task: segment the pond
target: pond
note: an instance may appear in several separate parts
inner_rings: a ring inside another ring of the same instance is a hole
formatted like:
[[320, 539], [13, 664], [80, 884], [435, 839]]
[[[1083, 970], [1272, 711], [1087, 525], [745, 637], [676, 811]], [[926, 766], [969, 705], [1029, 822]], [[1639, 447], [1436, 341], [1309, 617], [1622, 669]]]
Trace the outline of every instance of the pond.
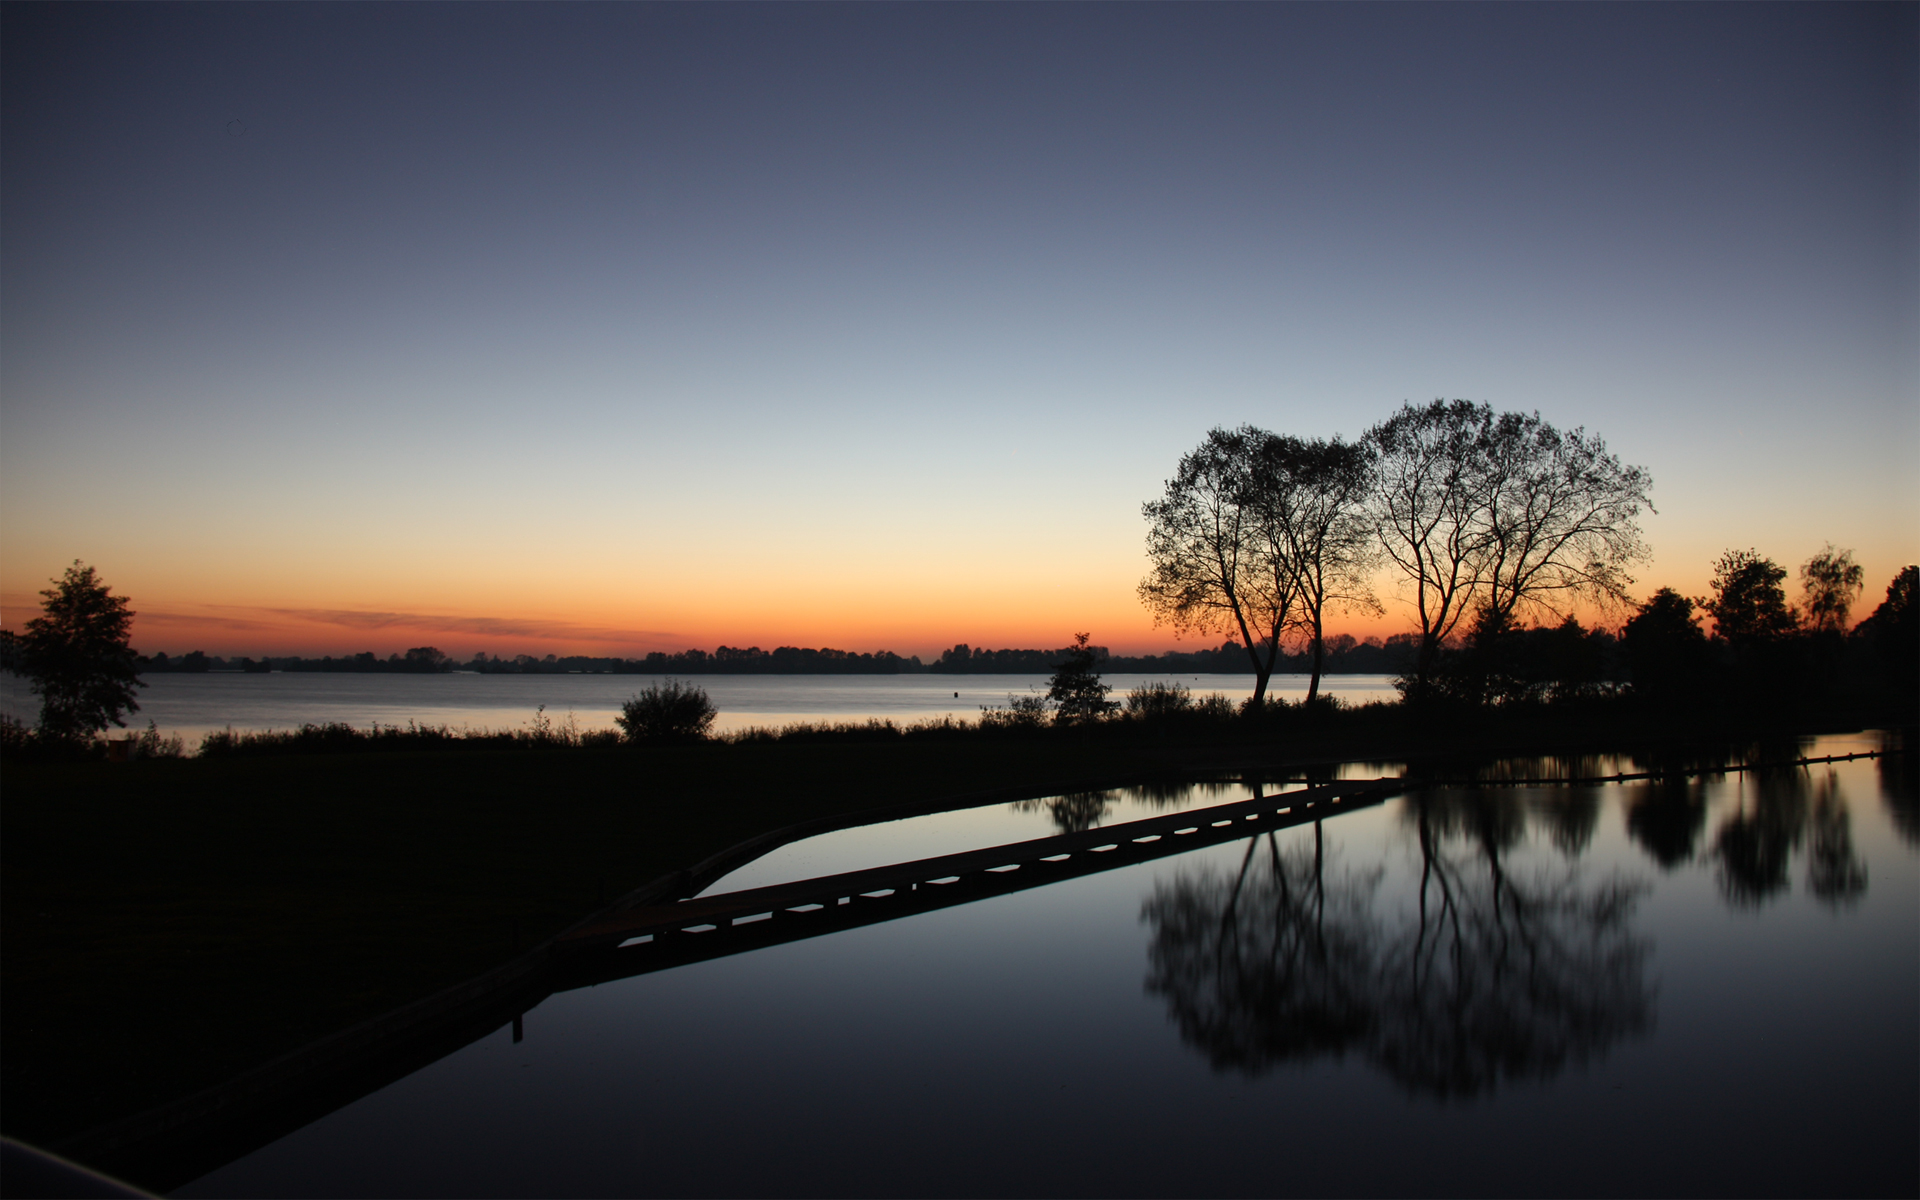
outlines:
[[[1333, 817], [935, 911], [554, 994], [523, 1017], [521, 1039], [502, 1029], [176, 1191], [183, 1196], [1590, 1194], [1914, 1194], [1920, 1176], [1920, 811], [1910, 756], [1662, 782], [1425, 788]], [[751, 862], [708, 890], [717, 893], [1231, 802], [1252, 794], [1244, 785], [1064, 796], [825, 834]], [[1785, 751], [1824, 756], [1878, 746], [1875, 734], [1790, 743]], [[1577, 775], [1635, 770], [1630, 760], [1586, 760]], [[1516, 763], [1517, 776], [1569, 765]]]

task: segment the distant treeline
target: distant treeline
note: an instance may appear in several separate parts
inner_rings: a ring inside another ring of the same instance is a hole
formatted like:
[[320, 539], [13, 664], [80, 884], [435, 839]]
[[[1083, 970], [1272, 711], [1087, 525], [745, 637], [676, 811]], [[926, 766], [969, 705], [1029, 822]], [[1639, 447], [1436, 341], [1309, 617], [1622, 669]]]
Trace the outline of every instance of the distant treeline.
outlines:
[[[315, 658], [277, 656], [221, 658], [198, 651], [178, 656], [158, 653], [138, 659], [141, 673], [253, 672], [438, 673], [465, 671], [493, 674], [543, 674], [588, 673], [664, 675], [752, 674], [1052, 674], [1069, 649], [990, 649], [962, 644], [945, 651], [932, 664], [886, 651], [862, 653], [826, 648], [779, 647], [772, 651], [722, 646], [711, 652], [695, 648], [672, 654], [656, 652], [638, 658], [519, 655], [510, 659], [482, 653], [463, 663], [432, 647], [420, 647], [382, 658], [371, 652]], [[1230, 640], [1215, 648], [1135, 656], [1111, 654], [1106, 647], [1093, 647], [1100, 670], [1111, 673], [1250, 674], [1249, 658], [1241, 646]], [[1410, 634], [1360, 640], [1344, 635], [1328, 639], [1327, 670], [1332, 673], [1395, 673], [1403, 668], [1413, 647]], [[1282, 671], [1306, 671], [1308, 664], [1305, 654], [1282, 657]]]
[[[1242, 645], [1228, 640], [1215, 648], [1141, 656], [1114, 655], [1105, 647], [1091, 646], [1099, 670], [1106, 673], [1227, 674], [1253, 674], [1248, 656]], [[959, 644], [941, 654], [927, 669], [938, 674], [1050, 674], [1067, 656], [1069, 649], [988, 649]], [[1348, 634], [1328, 638], [1327, 671], [1331, 673], [1381, 674], [1398, 672], [1410, 660], [1412, 635], [1396, 635], [1383, 642], [1375, 636], [1361, 641]], [[1280, 671], [1290, 673], [1305, 672], [1310, 664], [1305, 651], [1280, 657]]]

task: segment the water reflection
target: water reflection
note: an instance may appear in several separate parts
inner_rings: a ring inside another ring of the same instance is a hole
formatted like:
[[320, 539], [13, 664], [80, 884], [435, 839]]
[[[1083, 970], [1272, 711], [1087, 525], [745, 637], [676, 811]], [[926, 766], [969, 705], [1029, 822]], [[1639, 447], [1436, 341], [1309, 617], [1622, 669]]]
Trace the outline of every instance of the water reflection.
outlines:
[[1410, 1093], [1445, 1099], [1487, 1094], [1504, 1082], [1547, 1077], [1604, 1053], [1615, 1041], [1651, 1028], [1654, 995], [1643, 974], [1651, 943], [1631, 926], [1644, 886], [1617, 875], [1585, 885], [1570, 863], [1515, 871], [1503, 860], [1524, 833], [1523, 809], [1508, 796], [1449, 791], [1410, 796], [1404, 810], [1418, 844], [1419, 879], [1412, 913], [1379, 911], [1380, 871], [1330, 870], [1323, 834], [1317, 825], [1311, 845], [1282, 846], [1270, 835], [1249, 841], [1237, 875], [1194, 867], [1157, 886], [1142, 909], [1151, 933], [1147, 991], [1163, 998], [1184, 1040], [1219, 1069], [1261, 1075], [1282, 1063], [1359, 1054]]
[[1911, 847], [1920, 847], [1920, 755], [1915, 755], [1905, 736], [1889, 739], [1890, 749], [1897, 745], [1903, 752], [1890, 754], [1877, 760], [1876, 765], [1881, 793], [1895, 827], [1902, 838]]
[[1014, 802], [1008, 806], [1013, 813], [1046, 815], [1059, 833], [1083, 832], [1106, 823], [1117, 807], [1128, 805], [1150, 811], [1213, 803], [1250, 794], [1260, 796], [1262, 785], [1258, 783], [1210, 783], [1168, 782], [1143, 784], [1126, 788], [1078, 792]]
[[[1698, 858], [1711, 863], [1721, 897], [1734, 908], [1756, 908], [1791, 892], [1796, 856], [1803, 864], [1804, 885], [1814, 898], [1832, 907], [1854, 903], [1868, 888], [1867, 868], [1854, 846], [1848, 807], [1832, 766], [1790, 766], [1737, 770], [1744, 762], [1789, 762], [1811, 752], [1805, 739], [1780, 738], [1675, 755], [1546, 756], [1475, 764], [1454, 764], [1442, 774], [1515, 787], [1433, 792], [1423, 803], [1434, 807], [1427, 817], [1453, 833], [1468, 832], [1492, 852], [1518, 846], [1532, 825], [1568, 860], [1581, 858], [1593, 842], [1603, 808], [1604, 785], [1592, 784], [1540, 785], [1540, 780], [1598, 778], [1616, 774], [1728, 770], [1726, 775], [1678, 774], [1621, 784], [1627, 834], [1666, 873]], [[1920, 845], [1920, 787], [1916, 787], [1912, 755], [1896, 754], [1876, 760], [1883, 795], [1903, 839]], [[1731, 802], [1717, 827], [1707, 836], [1708, 813], [1715, 796]]]
[[1829, 770], [1816, 778], [1797, 768], [1757, 772], [1738, 786], [1735, 807], [1715, 834], [1712, 855], [1722, 896], [1735, 907], [1755, 908], [1789, 892], [1792, 855], [1805, 844], [1805, 878], [1808, 891], [1820, 902], [1833, 906], [1853, 903], [1867, 890], [1867, 870], [1854, 848], [1849, 814], [1835, 774]]
[[1627, 786], [1624, 797], [1627, 830], [1632, 839], [1664, 870], [1670, 872], [1692, 859], [1706, 824], [1708, 799], [1705, 780], [1695, 777], [1662, 779]]
[[[1861, 761], [1773, 774], [1630, 781], [1587, 795], [1531, 783], [1439, 788], [1254, 840], [1223, 841], [1148, 862], [552, 995], [527, 1015], [524, 1041], [508, 1027], [184, 1188], [180, 1195], [1263, 1194], [1541, 1193], [1914, 1194], [1920, 1094], [1914, 1086], [1920, 1004], [1920, 868], [1911, 773]], [[1041, 836], [1105, 808], [1101, 826], [1194, 806], [1186, 789], [1131, 789], [1009, 809], [1005, 804], [839, 832], [764, 879], [775, 882]], [[1607, 758], [1577, 772], [1558, 759], [1507, 768], [1512, 781], [1645, 769]], [[1734, 908], [1726, 890], [1751, 859], [1766, 890], [1758, 906]], [[1813, 756], [1864, 748], [1858, 739], [1789, 747]], [[1276, 1176], [1274, 1130], [1285, 1130], [1284, 1176]], [[1243, 799], [1245, 785], [1219, 785], [1219, 799]], [[1785, 1088], [1818, 1104], [1783, 1103]], [[1383, 1127], [1399, 1153], [1379, 1153]]]

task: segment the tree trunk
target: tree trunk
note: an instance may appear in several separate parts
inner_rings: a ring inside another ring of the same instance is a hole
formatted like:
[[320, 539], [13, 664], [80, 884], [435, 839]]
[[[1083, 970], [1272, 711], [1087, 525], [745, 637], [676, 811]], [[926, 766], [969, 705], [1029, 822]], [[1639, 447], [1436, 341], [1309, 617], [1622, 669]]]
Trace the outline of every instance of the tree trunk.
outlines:
[[1277, 635], [1269, 648], [1264, 662], [1249, 637], [1247, 648], [1256, 676], [1256, 686], [1252, 700], [1252, 705], [1256, 710], [1263, 704], [1270, 678], [1277, 660], [1278, 639]]
[[1429, 632], [1423, 634], [1416, 658], [1413, 686], [1409, 691], [1409, 698], [1422, 700], [1426, 698], [1437, 658], [1439, 648], [1438, 638]]
[[1324, 666], [1325, 651], [1323, 631], [1320, 622], [1316, 619], [1314, 626], [1310, 683], [1306, 699], [1307, 705], [1311, 706], [1317, 698], [1321, 678]]

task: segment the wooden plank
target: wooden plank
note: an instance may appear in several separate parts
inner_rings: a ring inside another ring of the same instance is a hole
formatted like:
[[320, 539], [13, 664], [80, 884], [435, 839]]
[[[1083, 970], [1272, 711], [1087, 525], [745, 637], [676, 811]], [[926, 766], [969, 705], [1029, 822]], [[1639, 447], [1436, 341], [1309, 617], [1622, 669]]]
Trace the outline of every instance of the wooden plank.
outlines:
[[1398, 780], [1378, 780], [1318, 786], [1083, 831], [679, 902], [675, 904], [631, 909], [566, 934], [558, 944], [573, 949], [682, 930], [691, 925], [728, 923], [737, 918], [784, 911], [811, 903], [826, 904], [948, 877], [963, 877], [1000, 868], [1021, 868], [1048, 858], [1191, 837], [1203, 830], [1218, 832], [1272, 814], [1314, 809], [1349, 796], [1383, 796], [1401, 790]]

